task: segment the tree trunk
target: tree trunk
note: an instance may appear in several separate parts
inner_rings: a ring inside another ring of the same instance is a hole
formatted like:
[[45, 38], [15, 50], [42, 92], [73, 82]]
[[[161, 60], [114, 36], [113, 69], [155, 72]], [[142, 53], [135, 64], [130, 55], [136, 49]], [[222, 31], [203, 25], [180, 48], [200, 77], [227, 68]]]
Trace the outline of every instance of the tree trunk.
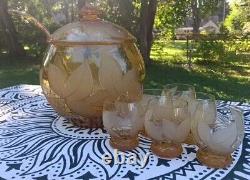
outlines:
[[154, 23], [157, 7], [157, 0], [141, 0], [140, 22], [139, 34], [138, 35], [140, 50], [144, 59], [146, 65], [150, 65], [151, 63], [150, 54], [153, 41], [153, 29]]
[[200, 11], [198, 3], [198, 0], [192, 0], [191, 3], [192, 12], [193, 20], [193, 37], [194, 39], [198, 39], [199, 37], [200, 29], [199, 31], [201, 20], [200, 15]]
[[71, 2], [71, 22], [74, 22], [75, 16], [75, 10], [74, 10], [76, 6], [76, 2], [77, 1], [73, 0]]
[[0, 0], [0, 23], [3, 29], [4, 37], [9, 54], [9, 55], [16, 56], [24, 56], [25, 54], [25, 52], [23, 48], [19, 42], [18, 43], [17, 33], [15, 27], [11, 18], [9, 14], [8, 13], [8, 9], [7, 0]]
[[153, 43], [153, 30], [155, 18], [157, 7], [157, 0], [151, 0], [149, 4], [149, 12], [148, 16], [149, 14], [148, 21], [149, 21], [148, 24], [148, 33], [147, 35], [148, 39], [148, 56], [150, 59], [150, 54]]
[[63, 2], [64, 9], [63, 7], [63, 12], [66, 18], [66, 24], [70, 22], [69, 12], [70, 8], [69, 10], [69, 3], [68, 5], [69, 2], [65, 0]]
[[78, 0], [78, 6], [77, 4], [78, 7], [79, 12], [80, 11], [82, 7], [86, 5], [86, 0]]
[[45, 12], [46, 11], [48, 17], [52, 17], [52, 15], [53, 15], [51, 10], [52, 6], [51, 1], [47, 0], [44, 0], [42, 1], [45, 8], [46, 8]]
[[133, 0], [117, 0], [118, 4], [118, 11], [120, 16], [119, 20], [120, 18], [120, 24], [130, 32], [135, 35], [134, 32], [135, 34], [133, 27], [133, 19], [134, 21], [133, 14], [134, 8], [133, 4]]

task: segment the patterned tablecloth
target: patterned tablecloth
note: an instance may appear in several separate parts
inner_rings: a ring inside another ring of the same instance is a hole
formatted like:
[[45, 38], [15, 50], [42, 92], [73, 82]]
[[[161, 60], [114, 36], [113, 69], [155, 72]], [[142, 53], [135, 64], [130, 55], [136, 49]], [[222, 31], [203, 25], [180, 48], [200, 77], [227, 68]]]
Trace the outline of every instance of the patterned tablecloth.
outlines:
[[[245, 136], [243, 144], [233, 153], [234, 162], [228, 168], [220, 169], [214, 169], [203, 166], [196, 159], [196, 154], [197, 147], [192, 145], [183, 145], [184, 152], [182, 153], [181, 157], [173, 159], [161, 159], [151, 153], [150, 148], [150, 140], [140, 136], [140, 144], [136, 149], [125, 154], [125, 160], [128, 160], [132, 155], [136, 155], [137, 159], [145, 157], [148, 152], [149, 156], [144, 168], [141, 168], [140, 162], [128, 164], [118, 164], [114, 160], [115, 154], [108, 141], [109, 136], [104, 130], [98, 129], [80, 129], [75, 127], [65, 119], [57, 114], [51, 107], [42, 94], [40, 86], [20, 85], [0, 90], [0, 179], [33, 179], [37, 180], [56, 179], [116, 179], [191, 179], [250, 179], [250, 104], [226, 102], [219, 102], [217, 107], [222, 107], [231, 104], [236, 105], [244, 110], [245, 120]], [[109, 165], [104, 165], [103, 158], [104, 155], [113, 157]], [[118, 160], [122, 160], [120, 154]]]

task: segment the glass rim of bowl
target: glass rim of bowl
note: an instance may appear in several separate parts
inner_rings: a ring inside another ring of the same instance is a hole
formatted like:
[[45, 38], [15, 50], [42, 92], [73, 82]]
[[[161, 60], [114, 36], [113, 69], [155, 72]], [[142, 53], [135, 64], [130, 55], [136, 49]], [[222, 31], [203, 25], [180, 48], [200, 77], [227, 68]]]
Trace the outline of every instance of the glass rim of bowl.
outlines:
[[[201, 92], [196, 92], [195, 94], [195, 98], [196, 100], [205, 101], [216, 101], [216, 100], [215, 96], [209, 93]], [[203, 98], [198, 98], [201, 97]]]
[[[164, 97], [168, 98], [172, 97], [173, 100], [177, 99], [173, 97], [175, 96], [173, 96], [165, 94], [164, 89], [144, 89], [144, 91], [143, 95], [147, 95], [160, 98], [160, 97]], [[158, 94], [152, 94], [154, 93], [148, 94], [144, 92], [146, 91], [150, 91], [149, 92], [151, 91], [154, 92], [152, 91], [159, 92]], [[175, 91], [176, 93], [180, 93], [180, 94], [184, 91]]]
[[[171, 89], [172, 88], [168, 88], [166, 87], [171, 87], [175, 86], [176, 88], [176, 86], [179, 87], [187, 87], [191, 88], [195, 93], [195, 87], [193, 85], [184, 83], [168, 83], [170, 84], [166, 84], [163, 86], [163, 90], [167, 89]], [[178, 90], [178, 87], [177, 90], [178, 91], [186, 91], [184, 90]]]
[[104, 106], [106, 104], [115, 104], [117, 102], [127, 104], [134, 104], [139, 102], [139, 100], [131, 100], [130, 96], [128, 94], [124, 93], [125, 94], [122, 94], [119, 96], [111, 100], [109, 99], [104, 100], [103, 105]]
[[[164, 92], [163, 91], [163, 89], [144, 89], [143, 91], [143, 95], [147, 95], [158, 96], [165, 96], [161, 94]], [[148, 92], [161, 92], [159, 94], [151, 93], [145, 93]]]
[[[143, 96], [150, 96], [154, 97], [159, 98], [159, 99], [163, 97], [168, 98], [172, 97], [167, 95], [166, 95], [164, 91], [164, 89], [144, 89], [143, 94]], [[155, 93], [146, 93], [146, 91], [149, 92], [157, 92]], [[179, 92], [178, 90], [177, 92]], [[172, 99], [174, 99], [173, 97]]]
[[175, 108], [182, 108], [188, 106], [188, 101], [184, 99], [180, 99], [176, 98], [173, 96], [169, 96], [164, 94], [162, 95], [147, 94], [143, 94], [146, 95], [150, 96], [154, 99], [149, 100], [152, 102], [152, 101], [157, 100], [159, 102], [161, 103], [159, 104], [165, 103], [166, 100], [171, 99], [172, 103], [179, 102], [177, 101], [182, 101], [182, 105], [181, 106], [179, 105], [175, 105], [174, 104]]

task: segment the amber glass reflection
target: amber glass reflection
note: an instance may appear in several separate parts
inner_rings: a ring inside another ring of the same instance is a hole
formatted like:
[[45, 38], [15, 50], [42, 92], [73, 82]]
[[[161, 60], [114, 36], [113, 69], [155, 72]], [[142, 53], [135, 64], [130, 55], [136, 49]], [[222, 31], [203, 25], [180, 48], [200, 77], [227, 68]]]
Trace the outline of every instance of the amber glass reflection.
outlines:
[[139, 128], [137, 120], [138, 118], [138, 112], [137, 103], [135, 102], [130, 102], [124, 101], [121, 99], [119, 99], [113, 102], [108, 101], [104, 103], [103, 112], [103, 121], [105, 129], [107, 130], [111, 137], [110, 141], [110, 145], [114, 148], [122, 151], [131, 150], [137, 147], [138, 145], [138, 136]]
[[222, 168], [226, 167], [231, 164], [232, 160], [231, 154], [234, 150], [238, 148], [242, 141], [244, 136], [244, 119], [242, 111], [236, 108], [231, 106], [218, 109], [216, 116], [209, 114], [215, 110], [208, 106], [208, 102], [199, 100], [197, 106], [192, 123], [192, 133], [199, 147], [197, 154], [197, 159], [203, 164], [210, 167], [217, 168]]
[[143, 91], [143, 95], [141, 99], [137, 102], [138, 112], [138, 117], [137, 121], [139, 126], [140, 134], [144, 136], [145, 137], [149, 138], [149, 137], [146, 133], [144, 123], [145, 125], [145, 119], [147, 118], [146, 116], [146, 112], [147, 112], [151, 101], [154, 100], [155, 96], [159, 96], [162, 95], [163, 91], [162, 89], [144, 89]]
[[181, 143], [183, 143], [187, 137], [190, 131], [190, 114], [188, 108], [187, 101], [179, 98], [173, 98], [165, 96], [155, 96], [155, 100], [150, 102], [148, 110], [146, 114], [145, 125], [145, 129], [147, 134], [152, 140], [151, 149], [153, 153], [161, 157], [167, 158], [171, 158], [178, 157], [183, 151]]
[[[194, 86], [187, 84], [178, 83], [174, 83], [172, 84], [168, 84], [164, 86], [164, 93], [167, 95], [171, 95], [171, 96], [176, 98], [180, 98], [187, 101], [188, 103], [188, 108], [192, 119], [193, 112], [192, 103], [195, 99], [196, 94]], [[194, 141], [191, 132], [190, 132], [185, 142], [185, 143], [190, 144], [194, 144]]]
[[178, 83], [174, 83], [172, 84], [168, 84], [164, 86], [164, 92], [168, 94], [170, 94], [174, 96], [178, 96], [181, 97], [187, 101], [189, 101], [195, 98], [195, 90], [194, 86], [187, 84]]
[[124, 49], [123, 46], [116, 45], [104, 46], [95, 46], [57, 47], [51, 45], [44, 60], [40, 75], [40, 80], [43, 91], [49, 102], [58, 113], [72, 120], [80, 126], [87, 127], [100, 127], [102, 123], [101, 122], [103, 103], [106, 100], [113, 100], [122, 94], [128, 93], [131, 100], [137, 100], [141, 98], [142, 94], [142, 81], [144, 78], [144, 68], [142, 59], [136, 47], [133, 43], [128, 43]]

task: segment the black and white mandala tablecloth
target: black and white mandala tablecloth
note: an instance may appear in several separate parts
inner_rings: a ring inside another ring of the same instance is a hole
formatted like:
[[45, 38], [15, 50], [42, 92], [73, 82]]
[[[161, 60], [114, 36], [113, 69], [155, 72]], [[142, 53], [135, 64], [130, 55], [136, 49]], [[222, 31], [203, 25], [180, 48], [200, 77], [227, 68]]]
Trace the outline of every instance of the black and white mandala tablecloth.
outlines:
[[0, 90], [0, 179], [33, 179], [37, 180], [56, 179], [116, 179], [210, 179], [250, 179], [250, 105], [248, 104], [225, 102], [219, 102], [219, 108], [228, 104], [232, 104], [236, 105], [244, 110], [245, 120], [245, 136], [243, 144], [233, 153], [234, 162], [228, 168], [220, 169], [214, 169], [203, 166], [196, 159], [196, 154], [197, 147], [190, 145], [184, 145], [184, 151], [180, 158], [176, 158], [171, 160], [158, 158], [150, 152], [150, 140], [140, 136], [140, 142], [139, 147], [132, 151], [126, 153], [127, 158], [133, 152], [139, 157], [143, 157], [148, 153], [150, 153], [149, 157], [144, 168], [141, 168], [139, 164], [115, 164], [113, 160], [108, 166], [103, 163], [103, 155], [108, 154], [114, 158], [114, 151], [110, 146], [108, 140], [109, 136], [104, 130], [98, 129], [87, 129], [85, 130], [74, 127], [65, 119], [57, 114], [51, 107], [42, 94], [40, 86], [22, 85]]

